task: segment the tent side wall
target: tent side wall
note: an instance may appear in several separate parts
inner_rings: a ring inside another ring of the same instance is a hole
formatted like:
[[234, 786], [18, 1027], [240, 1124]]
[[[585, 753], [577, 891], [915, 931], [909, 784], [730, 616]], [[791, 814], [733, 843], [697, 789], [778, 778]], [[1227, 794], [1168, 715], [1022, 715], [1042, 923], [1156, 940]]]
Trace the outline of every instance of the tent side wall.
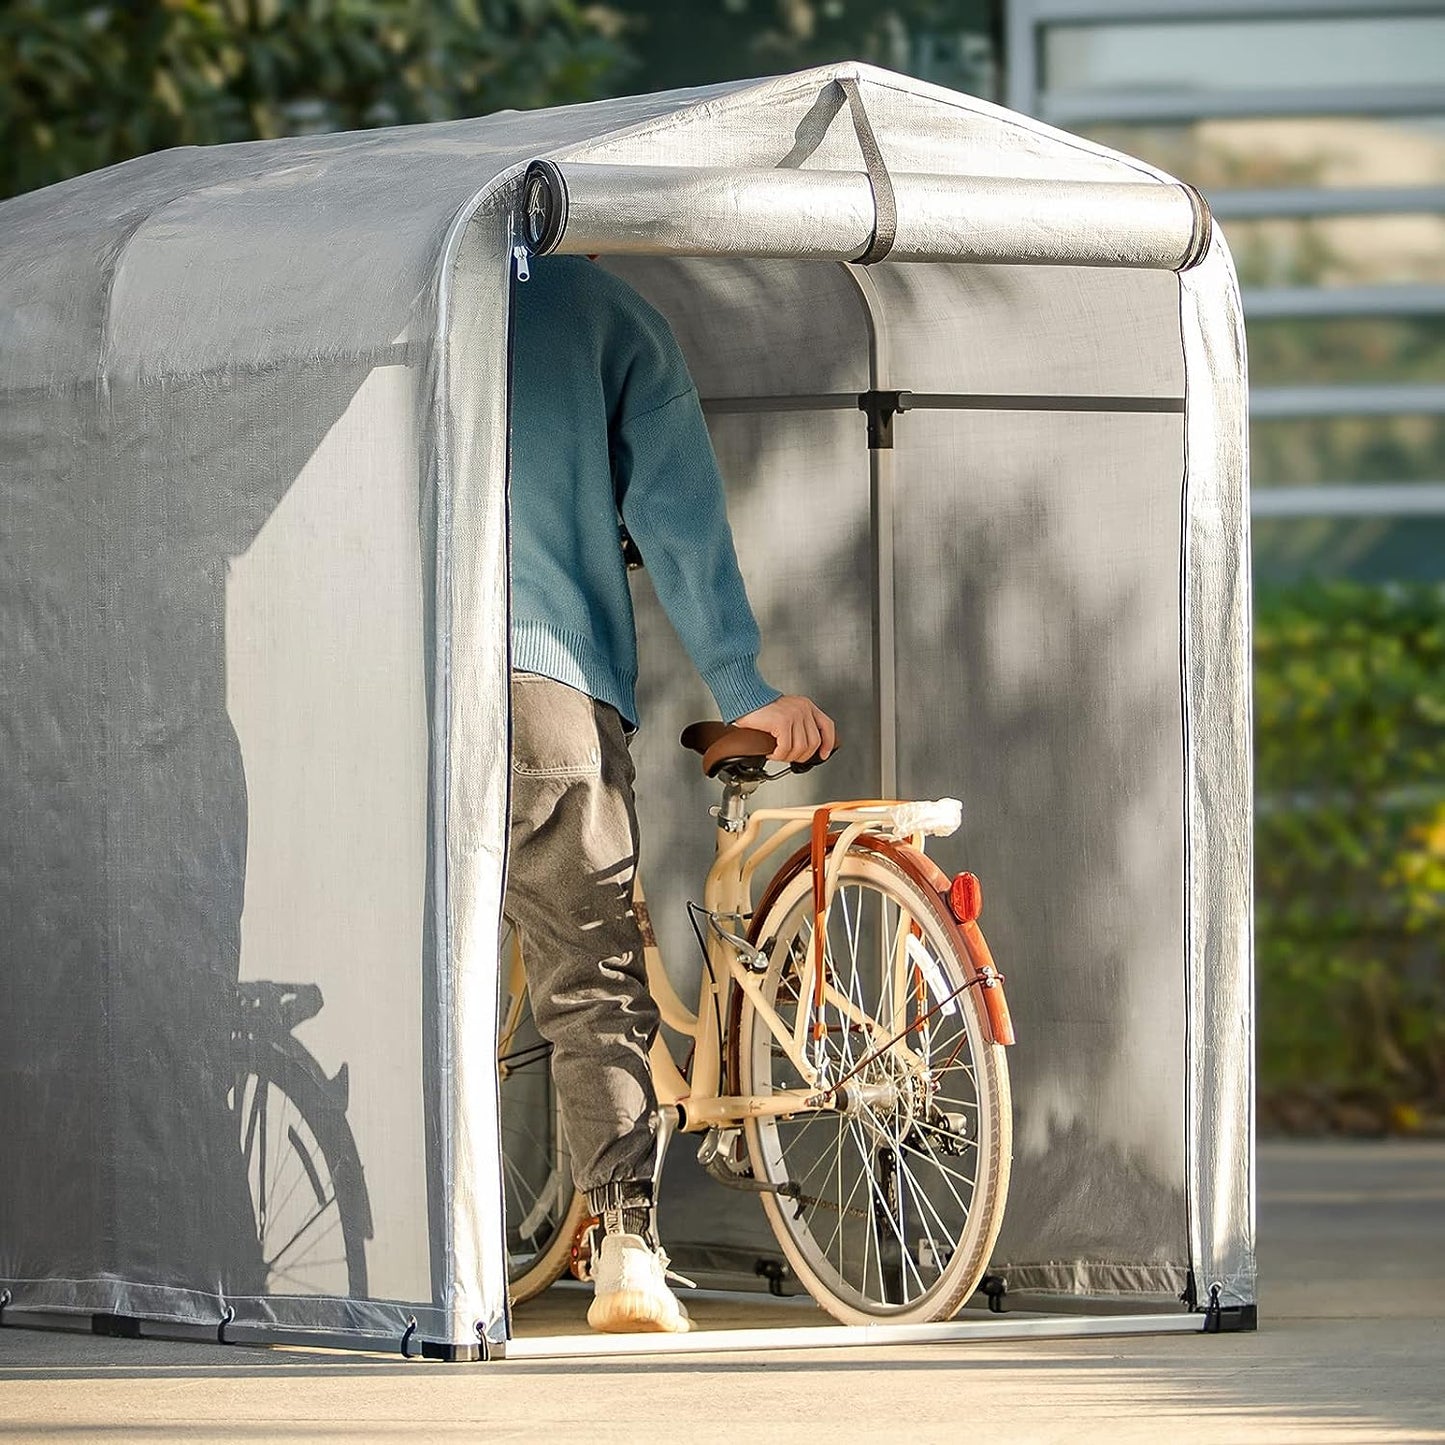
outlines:
[[440, 1110], [435, 1148], [442, 1167], [432, 1234], [442, 1250], [439, 1289], [449, 1314], [449, 1340], [506, 1338], [506, 1262], [499, 1215], [503, 1195], [495, 1041], [498, 1031], [497, 958], [510, 805], [507, 487], [507, 413], [512, 233], [518, 187], [514, 177], [492, 187], [448, 245], [454, 256], [443, 297], [446, 368], [437, 393], [447, 411], [439, 430], [438, 480], [437, 681], [433, 730], [438, 741], [432, 794], [438, 856], [447, 860], [437, 912], [445, 921], [435, 1014], [444, 1032], [437, 1060]]
[[1227, 246], [1218, 235], [1205, 262], [1181, 278], [1181, 316], [1188, 380], [1184, 578], [1184, 690], [1187, 757], [1189, 1101], [1191, 1248], [1198, 1298], [1206, 1303], [1216, 1283], [1224, 1306], [1251, 1306], [1257, 1301], [1255, 1257], [1251, 630], [1246, 350], [1238, 287]]
[[[435, 828], [428, 793], [433, 668], [437, 466], [435, 277], [449, 222], [467, 198], [454, 147], [405, 134], [414, 150], [397, 165], [376, 136], [162, 155], [7, 204], [6, 280], [27, 296], [4, 330], [5, 653], [25, 663], [5, 678], [6, 826], [0, 894], [5, 920], [4, 1153], [25, 1162], [0, 1184], [0, 1269], [13, 1313], [116, 1314], [226, 1328], [233, 1339], [324, 1333], [396, 1344], [413, 1319], [424, 1338], [476, 1340], [471, 1302], [462, 1326], [444, 1280], [458, 1252], [428, 1218], [441, 1189], [446, 1030], [436, 1012], [449, 983], [433, 914]], [[406, 171], [408, 203], [398, 215], [387, 167]]]

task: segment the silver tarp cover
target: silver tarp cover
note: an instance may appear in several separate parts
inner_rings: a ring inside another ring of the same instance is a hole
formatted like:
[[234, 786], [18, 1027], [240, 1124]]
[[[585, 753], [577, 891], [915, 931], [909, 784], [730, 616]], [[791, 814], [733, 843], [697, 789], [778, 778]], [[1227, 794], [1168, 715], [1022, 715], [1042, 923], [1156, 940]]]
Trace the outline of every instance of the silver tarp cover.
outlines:
[[[864, 67], [832, 67], [782, 79], [442, 125], [163, 153], [0, 205], [0, 1125], [0, 1283], [19, 1310], [130, 1314], [256, 1331], [468, 1341], [506, 1333], [495, 1076], [496, 949], [507, 817], [506, 343], [516, 181], [528, 161], [860, 172], [861, 152], [836, 80], [855, 76], [885, 160], [900, 173], [1171, 186], [1147, 168], [976, 100]], [[998, 1261], [1020, 1285], [1144, 1294], [1178, 1286], [1187, 1267], [1237, 1300], [1253, 1299], [1249, 1013], [1247, 563], [1241, 346], [1233, 275], [1220, 240], [1190, 272], [887, 263], [869, 273], [888, 337], [885, 376], [869, 378], [866, 318], [847, 268], [830, 262], [629, 258], [612, 264], [669, 315], [709, 401], [891, 388], [1041, 398], [1038, 410], [925, 411], [900, 417], [891, 467], [899, 787], [965, 799], [966, 828], [937, 855], [979, 872], [1018, 1027], [1016, 1180]], [[872, 792], [881, 762], [872, 634], [869, 458], [858, 413], [710, 410], [772, 680], [819, 696], [853, 742], [830, 768], [789, 785], [798, 799]], [[706, 863], [709, 794], [673, 741], [680, 723], [712, 709], [647, 595], [639, 582], [645, 725], [638, 747], [649, 895], [677, 979], [693, 968], [682, 910]], [[759, 1219], [680, 1169], [665, 1228], [678, 1251], [744, 1271], [772, 1248]], [[1070, 411], [1069, 396], [1185, 397], [1185, 412]]]

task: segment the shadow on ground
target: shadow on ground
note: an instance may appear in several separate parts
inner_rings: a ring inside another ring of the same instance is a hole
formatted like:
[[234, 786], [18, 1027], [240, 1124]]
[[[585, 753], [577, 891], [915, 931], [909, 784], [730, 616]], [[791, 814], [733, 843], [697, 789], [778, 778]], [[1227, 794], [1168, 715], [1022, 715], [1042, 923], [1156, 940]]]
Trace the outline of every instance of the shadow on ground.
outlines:
[[[955, 1439], [968, 1421], [986, 1421], [997, 1439], [1155, 1441], [1173, 1429], [1220, 1441], [1445, 1441], [1445, 1144], [1275, 1143], [1261, 1148], [1260, 1234], [1262, 1327], [1258, 1334], [1071, 1339], [658, 1358], [503, 1363], [472, 1367], [398, 1361], [396, 1357], [123, 1340], [23, 1330], [0, 1330], [0, 1439], [240, 1440], [471, 1439], [484, 1430], [489, 1440], [735, 1440], [740, 1430], [762, 1438]], [[807, 1305], [771, 1305], [785, 1324], [811, 1320]]]

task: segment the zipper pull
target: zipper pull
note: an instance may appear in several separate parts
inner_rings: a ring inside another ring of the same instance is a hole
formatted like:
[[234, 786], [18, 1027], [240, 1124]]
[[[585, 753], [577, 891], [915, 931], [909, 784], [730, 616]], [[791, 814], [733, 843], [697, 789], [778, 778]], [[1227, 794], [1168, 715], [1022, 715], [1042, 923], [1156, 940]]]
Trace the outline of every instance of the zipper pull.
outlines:
[[524, 245], [516, 243], [513, 248], [513, 256], [515, 264], [517, 280], [524, 283], [530, 279], [530, 273], [528, 261], [528, 253]]

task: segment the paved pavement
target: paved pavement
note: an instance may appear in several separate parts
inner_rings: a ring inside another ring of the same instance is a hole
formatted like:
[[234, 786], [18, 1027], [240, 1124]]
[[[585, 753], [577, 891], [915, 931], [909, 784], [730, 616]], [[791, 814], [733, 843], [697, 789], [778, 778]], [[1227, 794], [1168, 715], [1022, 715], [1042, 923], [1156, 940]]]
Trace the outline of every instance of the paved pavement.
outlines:
[[464, 1367], [295, 1350], [227, 1348], [0, 1329], [0, 1441], [406, 1441], [679, 1442], [806, 1440], [816, 1445], [871, 1439], [1010, 1442], [1445, 1442], [1445, 1143], [1291, 1143], [1261, 1149], [1261, 1330], [1256, 1334], [1003, 1342], [614, 1361], [506, 1362]]

